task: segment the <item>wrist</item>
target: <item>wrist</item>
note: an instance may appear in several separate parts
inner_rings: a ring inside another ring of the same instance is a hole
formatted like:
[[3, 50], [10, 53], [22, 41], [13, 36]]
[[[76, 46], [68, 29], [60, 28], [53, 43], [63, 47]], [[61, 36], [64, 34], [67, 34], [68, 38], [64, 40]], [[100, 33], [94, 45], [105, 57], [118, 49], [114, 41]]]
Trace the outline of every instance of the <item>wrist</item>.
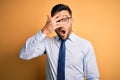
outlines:
[[44, 28], [42, 29], [41, 30], [43, 34], [47, 34], [46, 30]]

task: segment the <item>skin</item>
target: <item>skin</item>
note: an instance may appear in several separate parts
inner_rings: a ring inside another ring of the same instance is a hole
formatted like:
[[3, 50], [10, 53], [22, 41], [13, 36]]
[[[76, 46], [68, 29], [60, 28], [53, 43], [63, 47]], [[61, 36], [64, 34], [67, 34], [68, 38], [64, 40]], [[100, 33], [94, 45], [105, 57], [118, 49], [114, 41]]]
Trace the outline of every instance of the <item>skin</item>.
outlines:
[[70, 21], [68, 23], [64, 23], [60, 21], [59, 23], [58, 21], [64, 18], [62, 17], [65, 15], [69, 17], [71, 17], [68, 11], [67, 10], [63, 10], [59, 12], [56, 12], [53, 17], [47, 16], [47, 20], [45, 25], [42, 29], [42, 31], [44, 34], [48, 34], [54, 31], [56, 32], [56, 34], [64, 40], [66, 40], [71, 33], [72, 31], [72, 22], [73, 22], [72, 18], [68, 20]]

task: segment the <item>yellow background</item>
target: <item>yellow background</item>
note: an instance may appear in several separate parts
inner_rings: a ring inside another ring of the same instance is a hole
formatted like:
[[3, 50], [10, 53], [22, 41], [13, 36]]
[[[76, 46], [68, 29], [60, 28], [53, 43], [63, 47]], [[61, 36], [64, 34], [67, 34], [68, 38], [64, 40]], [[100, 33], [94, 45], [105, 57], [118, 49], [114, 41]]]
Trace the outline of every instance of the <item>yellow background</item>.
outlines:
[[[33, 35], [43, 27], [45, 23], [47, 18], [46, 15], [50, 15], [51, 8], [56, 4], [59, 3], [63, 3], [68, 4], [71, 8], [73, 12], [73, 16], [74, 20], [73, 29], [76, 34], [82, 37], [91, 41], [94, 47], [95, 51], [101, 78], [101, 80], [120, 80], [120, 0], [0, 0], [0, 80], [45, 80], [45, 69], [46, 64], [45, 55], [31, 60], [29, 61], [20, 60], [18, 56], [19, 56], [20, 49], [21, 49], [27, 38]], [[54, 35], [54, 33], [53, 33], [48, 36], [50, 36]]]

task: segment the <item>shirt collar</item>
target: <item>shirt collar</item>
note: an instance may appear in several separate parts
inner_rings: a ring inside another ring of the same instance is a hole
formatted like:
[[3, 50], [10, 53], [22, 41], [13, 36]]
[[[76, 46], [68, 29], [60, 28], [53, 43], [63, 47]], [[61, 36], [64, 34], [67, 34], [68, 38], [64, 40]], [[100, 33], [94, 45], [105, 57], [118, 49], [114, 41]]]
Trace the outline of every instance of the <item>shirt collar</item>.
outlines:
[[77, 39], [75, 34], [74, 33], [73, 31], [69, 36], [69, 38], [68, 36], [69, 40], [73, 41], [77, 41], [75, 40]]
[[[73, 31], [69, 36], [68, 39], [71, 41], [76, 41], [76, 36]], [[55, 38], [57, 41], [60, 40], [59, 36], [56, 36]]]

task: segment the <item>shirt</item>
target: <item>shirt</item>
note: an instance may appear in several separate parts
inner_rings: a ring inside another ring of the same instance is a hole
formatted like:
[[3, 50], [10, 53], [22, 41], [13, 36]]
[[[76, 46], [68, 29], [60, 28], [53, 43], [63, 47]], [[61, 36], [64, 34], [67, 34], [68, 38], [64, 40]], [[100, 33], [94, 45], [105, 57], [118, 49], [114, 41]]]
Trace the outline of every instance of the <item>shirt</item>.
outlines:
[[[76, 35], [72, 32], [69, 36], [66, 42], [66, 50], [65, 67], [65, 80], [84, 80], [84, 78], [85, 76], [87, 80], [99, 80], [99, 73], [96, 61], [96, 59], [95, 55], [94, 50], [91, 43], [87, 40], [80, 37]], [[49, 80], [56, 80], [57, 78], [57, 69], [58, 61], [59, 51], [61, 43], [61, 41], [58, 36], [55, 36], [51, 38], [47, 38], [45, 33], [44, 35], [41, 30], [38, 32], [33, 36], [28, 39], [25, 44], [20, 53], [20, 58], [23, 59], [28, 60], [39, 56], [45, 53], [46, 53], [47, 62], [46, 73], [46, 79]]]

